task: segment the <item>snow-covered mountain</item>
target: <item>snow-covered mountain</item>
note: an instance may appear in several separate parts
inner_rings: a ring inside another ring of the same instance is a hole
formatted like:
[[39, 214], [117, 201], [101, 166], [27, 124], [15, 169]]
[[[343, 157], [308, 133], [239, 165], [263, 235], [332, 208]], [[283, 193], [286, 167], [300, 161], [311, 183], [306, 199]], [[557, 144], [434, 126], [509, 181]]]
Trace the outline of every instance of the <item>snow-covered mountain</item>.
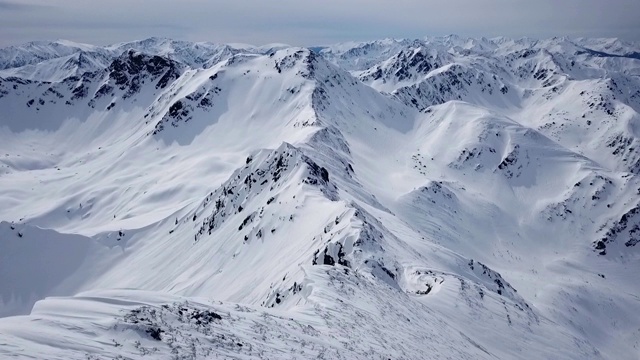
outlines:
[[640, 268], [640, 62], [637, 45], [613, 39], [467, 39], [451, 36], [411, 40], [384, 40], [307, 49], [275, 44], [261, 47], [187, 42], [156, 38], [102, 47], [65, 42], [35, 43], [0, 50], [0, 276], [0, 357], [63, 359], [323, 358], [328, 359], [636, 359], [640, 353], [640, 286], [635, 277]]
[[53, 42], [34, 42], [19, 46], [12, 46], [0, 50], [0, 78], [17, 77], [24, 79], [54, 82], [59, 82], [71, 76], [80, 76], [87, 72], [92, 72], [107, 68], [113, 60], [129, 49], [147, 54], [159, 55], [195, 68], [210, 67], [237, 54], [257, 53], [262, 54], [289, 46], [281, 44], [272, 44], [259, 47], [241, 44], [216, 44], [204, 42], [195, 43], [154, 37], [138, 41], [120, 43], [104, 47], [75, 43], [64, 40]]

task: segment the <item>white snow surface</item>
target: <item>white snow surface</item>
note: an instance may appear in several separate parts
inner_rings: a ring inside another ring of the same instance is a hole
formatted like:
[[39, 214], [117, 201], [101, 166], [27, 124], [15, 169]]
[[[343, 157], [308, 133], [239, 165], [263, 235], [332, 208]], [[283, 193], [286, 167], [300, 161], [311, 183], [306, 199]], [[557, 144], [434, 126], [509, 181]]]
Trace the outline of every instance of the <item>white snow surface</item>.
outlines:
[[261, 46], [196, 43], [155, 38], [101, 47], [64, 41], [32, 43], [0, 50], [0, 359], [637, 359], [640, 355], [640, 112], [640, 45], [613, 39], [473, 39], [450, 37], [347, 43], [309, 49], [277, 44]]

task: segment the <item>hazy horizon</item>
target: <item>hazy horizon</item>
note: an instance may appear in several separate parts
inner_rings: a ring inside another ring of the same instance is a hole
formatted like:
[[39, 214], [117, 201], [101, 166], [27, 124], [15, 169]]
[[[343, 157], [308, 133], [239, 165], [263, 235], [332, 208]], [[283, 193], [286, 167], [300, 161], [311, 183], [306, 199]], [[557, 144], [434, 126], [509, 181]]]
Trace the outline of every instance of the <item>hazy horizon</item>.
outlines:
[[188, 0], [180, 2], [156, 0], [151, 7], [147, 3], [118, 0], [107, 0], [99, 3], [76, 0], [0, 0], [0, 46], [4, 47], [32, 41], [65, 39], [76, 42], [103, 45], [152, 37], [165, 37], [179, 40], [253, 44], [284, 43], [296, 46], [313, 46], [349, 41], [364, 41], [382, 38], [417, 38], [455, 34], [465, 37], [493, 37], [497, 36], [543, 38], [556, 36], [579, 37], [613, 37], [633, 41], [640, 41], [640, 25], [635, 16], [640, 12], [640, 0], [567, 0], [560, 2], [548, 0], [533, 2], [522, 0], [453, 0], [446, 3], [433, 1], [403, 0], [395, 2], [355, 0], [345, 1], [329, 0], [321, 2], [304, 3], [291, 0], [272, 2], [249, 0], [234, 2]]

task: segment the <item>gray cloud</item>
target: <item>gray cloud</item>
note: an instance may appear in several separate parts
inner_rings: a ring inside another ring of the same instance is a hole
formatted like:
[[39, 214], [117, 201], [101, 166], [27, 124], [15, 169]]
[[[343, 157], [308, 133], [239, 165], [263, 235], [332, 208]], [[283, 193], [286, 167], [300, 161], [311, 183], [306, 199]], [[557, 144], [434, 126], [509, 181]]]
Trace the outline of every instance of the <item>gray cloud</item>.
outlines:
[[25, 1], [21, 2], [10, 1], [0, 0], [0, 11], [21, 11], [36, 10], [40, 8], [47, 7], [43, 4], [35, 4], [29, 3]]
[[[493, 36], [502, 35], [514, 37], [585, 36], [619, 37], [631, 40], [640, 40], [640, 22], [636, 20], [640, 10], [640, 0], [438, 0], [321, 0], [238, 0], [230, 1], [208, 0], [156, 0], [152, 1], [122, 0], [87, 1], [83, 0], [26, 0], [19, 3], [14, 1], [0, 1], [0, 46], [34, 40], [63, 38], [84, 42], [103, 44], [155, 36], [165, 36], [180, 39], [220, 42], [241, 42], [259, 44], [274, 42], [283, 42], [295, 45], [323, 44], [349, 40], [364, 40], [385, 37], [422, 37], [426, 35], [458, 34], [465, 36]], [[39, 6], [49, 6], [45, 12]]]
[[26, 8], [24, 5], [16, 3], [5, 1], [0, 1], [0, 10], [4, 11], [15, 10], [22, 10]]

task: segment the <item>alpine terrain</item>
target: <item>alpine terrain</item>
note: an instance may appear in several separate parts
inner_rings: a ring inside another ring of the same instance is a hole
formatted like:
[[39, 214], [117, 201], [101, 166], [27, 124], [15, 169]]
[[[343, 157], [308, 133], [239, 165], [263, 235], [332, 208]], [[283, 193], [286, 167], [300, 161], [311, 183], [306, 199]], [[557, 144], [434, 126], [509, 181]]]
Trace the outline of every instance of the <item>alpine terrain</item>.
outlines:
[[102, 47], [65, 41], [37, 42], [0, 49], [0, 359], [639, 359], [640, 351], [640, 45], [615, 39], [472, 39], [450, 36], [410, 40], [391, 39], [308, 48], [197, 43], [156, 38]]

